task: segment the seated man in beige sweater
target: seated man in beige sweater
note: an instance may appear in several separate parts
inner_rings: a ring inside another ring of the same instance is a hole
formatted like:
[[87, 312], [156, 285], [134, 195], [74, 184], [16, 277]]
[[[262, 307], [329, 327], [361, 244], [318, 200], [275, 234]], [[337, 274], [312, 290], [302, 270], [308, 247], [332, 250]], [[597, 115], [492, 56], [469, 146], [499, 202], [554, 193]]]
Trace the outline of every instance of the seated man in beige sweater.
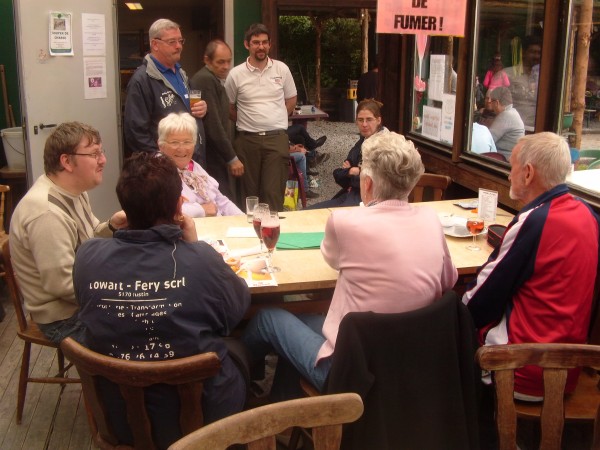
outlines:
[[68, 335], [81, 342], [83, 328], [77, 316], [78, 306], [74, 293], [72, 275], [75, 253], [80, 244], [95, 235], [109, 237], [115, 229], [125, 227], [127, 223], [124, 212], [118, 211], [107, 222], [101, 223], [92, 213], [87, 191], [101, 184], [106, 160], [98, 130], [78, 122], [67, 122], [58, 126], [47, 139], [44, 150], [44, 175], [40, 176], [17, 206], [11, 219], [9, 240], [13, 265], [23, 294], [25, 307], [46, 337], [57, 344]]

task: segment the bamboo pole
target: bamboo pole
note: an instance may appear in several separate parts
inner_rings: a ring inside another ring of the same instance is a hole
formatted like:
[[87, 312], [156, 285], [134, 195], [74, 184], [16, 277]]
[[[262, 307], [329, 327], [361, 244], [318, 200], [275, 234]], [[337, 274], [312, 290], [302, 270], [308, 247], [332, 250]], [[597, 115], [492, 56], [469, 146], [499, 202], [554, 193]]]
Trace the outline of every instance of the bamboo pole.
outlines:
[[361, 73], [366, 73], [369, 69], [368, 65], [369, 55], [368, 37], [369, 29], [369, 13], [368, 9], [360, 9], [361, 19], [361, 30], [362, 52], [362, 69]]
[[315, 98], [315, 103], [316, 107], [320, 108], [321, 104], [321, 50], [322, 28], [322, 21], [320, 17], [316, 17], [314, 21], [316, 32], [316, 59], [315, 76], [316, 80], [315, 91], [316, 89]]
[[0, 65], [0, 74], [2, 91], [4, 108], [7, 127], [11, 127], [11, 119], [9, 109], [9, 101], [8, 97], [6, 80], [5, 67], [4, 65]]
[[585, 96], [589, 56], [590, 37], [592, 28], [593, 4], [593, 0], [584, 0], [580, 6], [579, 19], [580, 26], [577, 31], [577, 53], [575, 57], [575, 62], [573, 82], [573, 93], [571, 105], [571, 110], [574, 114], [573, 125], [573, 129], [576, 134], [575, 141], [575, 147], [580, 148], [581, 142], [585, 104]]

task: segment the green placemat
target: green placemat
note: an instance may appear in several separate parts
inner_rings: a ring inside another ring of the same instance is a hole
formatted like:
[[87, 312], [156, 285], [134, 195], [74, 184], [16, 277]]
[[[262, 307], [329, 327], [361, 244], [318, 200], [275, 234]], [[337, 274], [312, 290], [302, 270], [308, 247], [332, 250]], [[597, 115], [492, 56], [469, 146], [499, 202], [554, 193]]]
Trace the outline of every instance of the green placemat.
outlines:
[[314, 249], [319, 248], [324, 236], [324, 232], [307, 232], [305, 233], [281, 233], [276, 248], [280, 250], [291, 249], [297, 250], [298, 249]]

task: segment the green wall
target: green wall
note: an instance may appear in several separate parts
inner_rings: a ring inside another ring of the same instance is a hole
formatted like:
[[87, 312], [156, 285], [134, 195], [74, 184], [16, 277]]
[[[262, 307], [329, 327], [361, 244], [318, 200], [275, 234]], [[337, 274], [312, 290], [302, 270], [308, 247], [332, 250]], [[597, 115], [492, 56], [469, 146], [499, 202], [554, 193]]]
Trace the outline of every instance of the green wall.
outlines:
[[[8, 101], [13, 109], [13, 114], [18, 127], [21, 123], [21, 119], [16, 52], [16, 41], [13, 14], [13, 9], [12, 0], [0, 0], [0, 64], [5, 66], [6, 81], [8, 94]], [[0, 129], [7, 128], [7, 121], [5, 115], [4, 104], [2, 104], [0, 110]], [[2, 94], [0, 89], [0, 99], [4, 100]]]
[[234, 57], [234, 62], [236, 65], [242, 63], [248, 57], [248, 52], [243, 44], [244, 40], [244, 32], [251, 24], [261, 22], [262, 18], [261, 9], [261, 0], [234, 0], [234, 38], [235, 42]]

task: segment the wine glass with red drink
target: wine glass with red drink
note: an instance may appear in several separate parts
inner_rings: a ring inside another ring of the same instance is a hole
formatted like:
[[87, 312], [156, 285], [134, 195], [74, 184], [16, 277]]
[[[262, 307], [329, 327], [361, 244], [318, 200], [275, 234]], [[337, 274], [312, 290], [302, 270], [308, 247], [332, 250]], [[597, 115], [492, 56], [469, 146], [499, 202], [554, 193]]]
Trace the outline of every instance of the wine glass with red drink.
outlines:
[[263, 240], [261, 232], [261, 220], [264, 215], [269, 215], [270, 210], [269, 209], [269, 205], [266, 203], [260, 203], [256, 205], [253, 211], [253, 219], [252, 223], [256, 234], [260, 241], [260, 246], [261, 254], [263, 251]]
[[265, 270], [270, 273], [279, 272], [281, 269], [272, 265], [272, 254], [278, 241], [280, 234], [280, 222], [277, 212], [271, 212], [263, 216], [261, 222], [261, 232], [264, 243], [268, 251], [268, 264]]
[[482, 249], [477, 245], [476, 241], [477, 235], [481, 234], [484, 228], [484, 219], [477, 217], [467, 219], [466, 226], [469, 231], [473, 236], [473, 242], [467, 246], [467, 250], [468, 249], [472, 251], [478, 251]]

